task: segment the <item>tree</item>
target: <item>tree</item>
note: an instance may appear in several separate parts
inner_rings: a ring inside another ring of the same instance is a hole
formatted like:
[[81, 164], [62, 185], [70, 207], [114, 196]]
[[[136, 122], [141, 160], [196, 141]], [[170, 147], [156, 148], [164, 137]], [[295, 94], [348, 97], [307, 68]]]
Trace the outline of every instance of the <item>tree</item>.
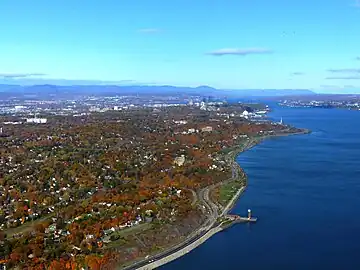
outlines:
[[38, 223], [34, 225], [35, 231], [40, 233], [44, 233], [46, 228], [47, 228], [48, 224], [46, 223], [41, 222], [43, 223]]
[[17, 263], [21, 261], [23, 259], [24, 255], [21, 249], [22, 248], [17, 248], [15, 249], [14, 249], [10, 255], [10, 258], [13, 263]]
[[101, 262], [100, 258], [96, 257], [98, 256], [88, 255], [90, 256], [86, 256], [85, 261], [90, 269], [93, 270], [100, 270]]
[[49, 266], [49, 270], [62, 270], [66, 269], [66, 264], [62, 259], [61, 261], [57, 260], [53, 260], [50, 264]]

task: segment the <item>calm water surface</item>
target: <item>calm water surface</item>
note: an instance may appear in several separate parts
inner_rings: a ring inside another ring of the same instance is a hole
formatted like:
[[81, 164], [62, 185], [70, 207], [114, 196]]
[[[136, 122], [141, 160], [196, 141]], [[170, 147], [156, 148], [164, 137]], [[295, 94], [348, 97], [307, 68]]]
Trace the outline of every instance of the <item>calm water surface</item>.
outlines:
[[343, 110], [276, 108], [271, 117], [278, 120], [282, 115], [284, 122], [297, 126], [311, 129], [313, 133], [309, 135], [294, 136], [271, 139], [240, 155], [237, 160], [247, 173], [249, 178], [249, 185], [247, 190], [235, 206], [232, 212], [245, 215], [248, 208], [252, 209], [254, 215], [260, 218], [256, 224], [238, 225], [216, 235], [207, 242], [185, 256], [162, 267], [163, 270], [194, 269], [360, 269], [360, 112]]

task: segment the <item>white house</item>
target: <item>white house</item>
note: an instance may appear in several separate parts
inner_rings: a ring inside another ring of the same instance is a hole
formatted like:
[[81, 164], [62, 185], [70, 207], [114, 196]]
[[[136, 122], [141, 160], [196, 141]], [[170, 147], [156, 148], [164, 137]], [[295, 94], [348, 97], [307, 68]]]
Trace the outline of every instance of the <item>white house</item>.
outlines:
[[210, 126], [207, 126], [203, 128], [200, 130], [203, 132], [210, 132], [214, 129]]
[[179, 166], [183, 166], [183, 165], [185, 162], [185, 156], [183, 155], [179, 156], [181, 157], [176, 157], [174, 161], [175, 164]]

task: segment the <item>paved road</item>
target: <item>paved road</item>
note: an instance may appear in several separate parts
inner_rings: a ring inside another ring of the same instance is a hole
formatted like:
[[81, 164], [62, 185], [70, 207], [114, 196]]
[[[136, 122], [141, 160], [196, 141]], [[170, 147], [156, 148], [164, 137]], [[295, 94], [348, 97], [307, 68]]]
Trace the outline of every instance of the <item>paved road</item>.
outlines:
[[[158, 261], [174, 254], [182, 250], [186, 250], [187, 253], [190, 248], [189, 247], [197, 241], [201, 240], [201, 238], [207, 238], [211, 236], [206, 236], [206, 234], [220, 227], [217, 221], [218, 217], [226, 214], [229, 210], [234, 202], [242, 192], [243, 192], [244, 188], [240, 189], [237, 193], [227, 205], [222, 209], [211, 200], [209, 195], [211, 190], [216, 187], [223, 184], [237, 179], [242, 172], [240, 167], [234, 160], [234, 155], [237, 153], [231, 150], [226, 157], [226, 162], [231, 163], [232, 173], [232, 177], [223, 182], [206, 187], [202, 189], [196, 193], [192, 190], [191, 191], [194, 197], [193, 202], [199, 201], [200, 205], [204, 207], [208, 218], [204, 224], [197, 230], [189, 236], [186, 240], [170, 249], [149, 258], [133, 264], [127, 267], [121, 268], [125, 270], [146, 269], [148, 265], [154, 264], [154, 262]], [[246, 149], [253, 142], [248, 141], [246, 145], [242, 148]], [[154, 268], [149, 267], [150, 270]], [[221, 211], [221, 214], [218, 213]]]
[[122, 269], [126, 270], [132, 270], [141, 268], [153, 262], [164, 258], [183, 249], [202, 238], [209, 230], [218, 226], [216, 222], [218, 215], [217, 206], [209, 200], [209, 191], [210, 187], [205, 188], [200, 190], [197, 195], [197, 199], [205, 208], [206, 213], [208, 217], [207, 221], [196, 231], [192, 234], [183, 242], [177, 245], [170, 249], [158, 254], [151, 257], [147, 259], [136, 263]]
[[197, 235], [192, 238], [189, 239], [177, 246], [171, 249], [159, 254], [152, 257], [145, 261], [142, 261], [130, 266], [130, 267], [125, 268], [123, 269], [129, 270], [133, 270], [141, 268], [151, 263], [167, 257], [177, 252], [186, 248], [187, 247], [200, 239], [211, 229], [218, 227], [218, 224], [213, 224], [209, 229], [209, 230], [204, 230], [200, 231]]

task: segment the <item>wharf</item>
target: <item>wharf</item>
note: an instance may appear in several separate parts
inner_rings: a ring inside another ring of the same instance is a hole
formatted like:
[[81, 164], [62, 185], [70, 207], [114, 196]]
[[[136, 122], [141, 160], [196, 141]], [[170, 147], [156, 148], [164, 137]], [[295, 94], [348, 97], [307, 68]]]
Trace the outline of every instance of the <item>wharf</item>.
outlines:
[[249, 217], [242, 217], [238, 216], [234, 221], [234, 222], [243, 223], [253, 223], [257, 222], [257, 218], [255, 217], [247, 218]]
[[243, 223], [255, 223], [257, 222], [257, 218], [255, 217], [242, 217], [238, 215], [226, 215], [226, 217], [227, 221], [221, 223], [220, 225], [222, 229], [223, 230], [228, 228], [236, 224]]
[[226, 217], [234, 222], [239, 223], [247, 223], [251, 222], [253, 223], [257, 222], [257, 218], [255, 217], [242, 217], [238, 215], [226, 215]]

